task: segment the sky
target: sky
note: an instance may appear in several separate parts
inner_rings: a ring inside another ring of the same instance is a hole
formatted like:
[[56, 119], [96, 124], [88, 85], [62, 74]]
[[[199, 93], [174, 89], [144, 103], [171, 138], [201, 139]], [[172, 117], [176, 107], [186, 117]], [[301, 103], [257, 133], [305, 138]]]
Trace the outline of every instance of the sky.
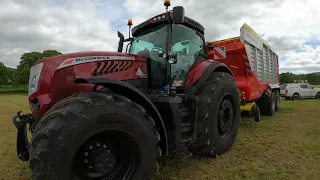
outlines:
[[[116, 51], [118, 42], [117, 29], [127, 36], [128, 34], [127, 19], [131, 18], [136, 25], [153, 16], [165, 11], [162, 0], [27, 0], [0, 0], [0, 59], [6, 66], [13, 67], [17, 66], [23, 53], [35, 51], [41, 52], [48, 49], [54, 49], [63, 53], [79, 51], [101, 50], [106, 51]], [[320, 71], [320, 0], [314, 0], [240, 0], [236, 1], [232, 0], [203, 0], [199, 1], [191, 0], [171, 0], [171, 9], [175, 6], [184, 5], [186, 15], [199, 22], [205, 27], [205, 35], [206, 41], [213, 41], [240, 35], [240, 28], [245, 22], [264, 38], [275, 50], [279, 56], [280, 72], [307, 73]]]

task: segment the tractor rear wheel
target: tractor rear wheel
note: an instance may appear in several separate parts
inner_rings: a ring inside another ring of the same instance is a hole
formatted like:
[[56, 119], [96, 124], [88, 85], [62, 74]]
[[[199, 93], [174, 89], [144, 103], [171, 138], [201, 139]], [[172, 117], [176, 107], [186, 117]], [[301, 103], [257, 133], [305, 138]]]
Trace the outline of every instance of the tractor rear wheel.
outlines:
[[221, 72], [213, 72], [206, 81], [204, 86], [199, 89], [197, 94], [199, 97], [199, 108], [197, 126], [197, 141], [190, 148], [194, 153], [211, 157], [215, 157], [224, 153], [230, 149], [234, 143], [236, 138], [240, 121], [240, 93], [232, 76], [227, 73]]
[[61, 101], [54, 106], [42, 117], [35, 130], [31, 143], [29, 164], [32, 171], [32, 178], [37, 180], [48, 179], [94, 179], [98, 180], [103, 179], [111, 180], [124, 179], [151, 179], [153, 174], [157, 172], [159, 167], [156, 159], [161, 156], [161, 151], [157, 143], [160, 141], [160, 135], [154, 127], [156, 122], [147, 114], [143, 107], [123, 96], [115, 94], [96, 93], [87, 93], [77, 94]]

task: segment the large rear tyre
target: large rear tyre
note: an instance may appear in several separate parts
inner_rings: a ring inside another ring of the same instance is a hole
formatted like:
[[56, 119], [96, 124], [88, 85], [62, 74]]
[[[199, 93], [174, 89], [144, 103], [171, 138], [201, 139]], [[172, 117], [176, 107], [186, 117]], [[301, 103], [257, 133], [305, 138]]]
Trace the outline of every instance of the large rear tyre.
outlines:
[[240, 121], [240, 95], [233, 77], [227, 73], [221, 72], [213, 72], [207, 80], [204, 86], [199, 89], [197, 94], [199, 97], [199, 106], [197, 130], [197, 141], [190, 148], [193, 152], [204, 156], [215, 157], [226, 152], [231, 148], [235, 141], [237, 134]]
[[161, 156], [161, 151], [157, 144], [160, 140], [160, 135], [154, 127], [155, 123], [152, 119], [141, 106], [127, 98], [116, 94], [90, 93], [84, 93], [75, 95], [59, 102], [41, 119], [34, 132], [31, 144], [29, 165], [32, 170], [32, 179], [38, 180], [49, 179], [80, 179], [94, 179], [98, 180], [103, 179], [111, 180], [126, 179], [151, 179], [153, 175], [158, 169], [157, 157]]
[[272, 115], [275, 113], [276, 105], [276, 94], [273, 90], [270, 96], [265, 95], [258, 100], [257, 103], [260, 109], [262, 115], [274, 116]]

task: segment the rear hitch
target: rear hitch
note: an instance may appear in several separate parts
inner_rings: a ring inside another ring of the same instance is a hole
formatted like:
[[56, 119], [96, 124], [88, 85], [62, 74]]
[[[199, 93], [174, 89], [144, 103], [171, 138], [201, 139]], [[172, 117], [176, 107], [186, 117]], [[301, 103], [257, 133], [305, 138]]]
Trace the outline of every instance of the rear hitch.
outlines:
[[[31, 114], [27, 114], [21, 115], [21, 111], [19, 111], [15, 117], [14, 115], [13, 121], [12, 119], [13, 123], [17, 129], [17, 140], [16, 145], [18, 157], [23, 161], [28, 161], [29, 159], [29, 150], [28, 152], [29, 143], [27, 137], [27, 132], [26, 127], [27, 123], [31, 125], [34, 121], [32, 117], [34, 116]], [[31, 127], [30, 125], [30, 129], [31, 131]]]

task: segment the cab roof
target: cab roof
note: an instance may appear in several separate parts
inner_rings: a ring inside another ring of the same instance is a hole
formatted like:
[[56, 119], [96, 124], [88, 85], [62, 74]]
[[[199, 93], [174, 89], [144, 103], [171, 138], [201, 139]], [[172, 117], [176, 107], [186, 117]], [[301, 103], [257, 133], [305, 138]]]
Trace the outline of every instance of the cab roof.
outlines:
[[[173, 11], [168, 11], [170, 12], [166, 12], [153, 17], [134, 27], [131, 32], [133, 36], [137, 36], [144, 31], [149, 28], [151, 28], [156, 25], [160, 23], [160, 22], [164, 23], [166, 21], [170, 20], [170, 15], [172, 18], [173, 14]], [[204, 33], [205, 28], [199, 23], [196, 21], [186, 16], [185, 16], [183, 24], [184, 25], [193, 29], [203, 35]]]

